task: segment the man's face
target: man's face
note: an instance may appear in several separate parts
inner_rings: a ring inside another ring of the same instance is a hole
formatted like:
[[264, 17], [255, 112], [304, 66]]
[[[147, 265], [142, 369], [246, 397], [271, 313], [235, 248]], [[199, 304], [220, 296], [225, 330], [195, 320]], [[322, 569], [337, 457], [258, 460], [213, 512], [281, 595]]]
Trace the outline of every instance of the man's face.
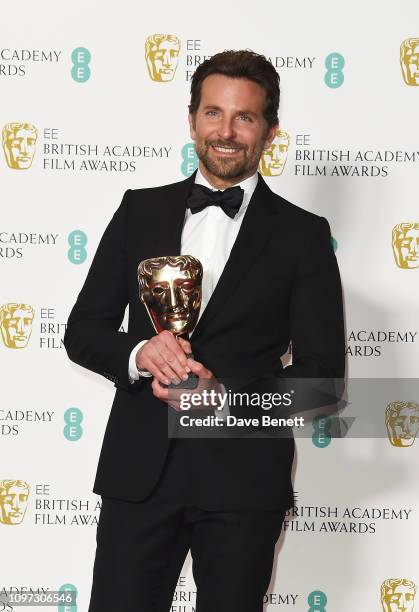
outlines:
[[282, 174], [287, 159], [288, 147], [288, 138], [279, 132], [278, 132], [274, 140], [267, 150], [266, 148], [262, 154], [260, 162], [260, 171], [265, 176], [278, 176]]
[[400, 409], [397, 415], [392, 416], [389, 420], [387, 427], [390, 440], [394, 446], [403, 447], [413, 446], [419, 427], [419, 405], [415, 406], [407, 406]]
[[33, 313], [27, 310], [17, 308], [8, 313], [5, 314], [1, 329], [5, 345], [9, 348], [22, 348], [26, 347], [30, 337], [32, 329]]
[[200, 104], [195, 114], [189, 116], [191, 136], [195, 143], [195, 147], [206, 177], [216, 185], [221, 183], [225, 186], [235, 184], [256, 172], [263, 149], [270, 146], [274, 138], [277, 126], [269, 128], [263, 114], [266, 98], [265, 90], [258, 84], [247, 79], [227, 77], [223, 75], [214, 74], [207, 77], [202, 83]]
[[412, 228], [407, 230], [403, 237], [398, 238], [395, 245], [399, 254], [400, 267], [411, 269], [419, 267], [419, 229]]
[[35, 151], [36, 139], [36, 134], [33, 130], [25, 128], [19, 128], [14, 131], [14, 134], [9, 135], [4, 145], [6, 159], [9, 167], [16, 169], [28, 169], [31, 165]]
[[158, 45], [153, 45], [148, 54], [147, 59], [147, 63], [149, 70], [150, 77], [154, 80], [164, 82], [170, 81], [173, 79], [177, 65], [180, 46], [178, 41], [174, 40], [162, 39]]
[[387, 593], [384, 597], [383, 605], [385, 612], [409, 612], [413, 610], [414, 602], [414, 592], [412, 588], [406, 585], [396, 585], [391, 593]]
[[9, 488], [6, 492], [0, 493], [0, 523], [7, 524], [13, 525], [21, 523], [24, 517], [26, 511], [28, 500], [28, 489], [16, 485]]
[[162, 269], [152, 270], [152, 276], [147, 281], [147, 286], [141, 290], [141, 298], [148, 310], [158, 333], [167, 329], [176, 335], [180, 335], [193, 330], [197, 322], [201, 303], [201, 282], [197, 275], [197, 270], [191, 266], [184, 270], [177, 266], [165, 265]]

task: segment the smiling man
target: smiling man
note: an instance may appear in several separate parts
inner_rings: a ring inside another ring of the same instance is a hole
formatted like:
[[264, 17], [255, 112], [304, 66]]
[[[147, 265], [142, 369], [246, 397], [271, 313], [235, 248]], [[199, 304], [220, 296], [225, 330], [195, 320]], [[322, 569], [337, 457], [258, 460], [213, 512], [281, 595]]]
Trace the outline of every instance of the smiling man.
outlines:
[[[68, 321], [65, 344], [71, 360], [113, 381], [117, 389], [102, 448], [94, 491], [102, 496], [90, 612], [141, 611], [168, 612], [186, 553], [191, 549], [197, 593], [197, 612], [261, 612], [273, 565], [275, 544], [280, 534], [284, 512], [293, 505], [291, 474], [295, 446], [292, 437], [260, 437], [254, 430], [239, 438], [169, 439], [168, 426], [178, 414], [165, 385], [187, 378], [190, 371], [199, 377], [201, 388], [218, 384], [219, 379], [263, 380], [267, 377], [342, 377], [344, 370], [344, 339], [340, 280], [327, 221], [292, 204], [272, 192], [257, 171], [262, 152], [269, 149], [278, 129], [279, 79], [274, 67], [262, 56], [249, 50], [218, 53], [198, 67], [192, 79], [189, 122], [199, 161], [198, 171], [181, 183], [127, 192], [104, 234], [83, 287]], [[138, 299], [137, 267], [141, 260], [190, 254], [203, 264], [202, 299], [199, 320], [190, 338], [177, 341], [167, 329], [156, 335], [144, 305]], [[293, 363], [283, 371], [280, 359], [292, 340]], [[118, 331], [129, 303], [129, 331]], [[213, 415], [213, 410], [200, 411], [199, 416]], [[186, 358], [192, 347], [194, 359]]]

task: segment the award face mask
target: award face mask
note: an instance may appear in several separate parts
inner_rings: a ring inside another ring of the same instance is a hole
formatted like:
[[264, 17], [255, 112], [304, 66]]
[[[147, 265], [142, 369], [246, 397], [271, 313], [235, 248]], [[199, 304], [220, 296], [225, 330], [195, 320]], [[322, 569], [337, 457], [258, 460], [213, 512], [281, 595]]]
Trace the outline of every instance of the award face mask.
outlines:
[[186, 335], [193, 330], [198, 320], [201, 303], [202, 265], [197, 259], [188, 255], [180, 255], [151, 258], [140, 262], [138, 269], [138, 276], [140, 292], [140, 299], [145, 306], [157, 333], [168, 329], [176, 336]]

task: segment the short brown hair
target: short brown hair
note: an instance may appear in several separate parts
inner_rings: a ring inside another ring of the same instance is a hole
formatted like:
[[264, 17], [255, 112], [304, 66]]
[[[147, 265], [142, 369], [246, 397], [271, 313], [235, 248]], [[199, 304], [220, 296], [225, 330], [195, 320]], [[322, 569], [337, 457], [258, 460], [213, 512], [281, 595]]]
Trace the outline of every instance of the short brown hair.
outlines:
[[192, 77], [191, 86], [191, 97], [189, 107], [189, 113], [194, 114], [200, 105], [202, 81], [207, 77], [213, 74], [220, 74], [228, 77], [248, 79], [257, 83], [266, 91], [266, 103], [264, 111], [264, 116], [270, 128], [278, 123], [278, 111], [280, 95], [279, 76], [272, 64], [262, 55], [249, 50], [227, 50], [216, 54], [198, 66]]

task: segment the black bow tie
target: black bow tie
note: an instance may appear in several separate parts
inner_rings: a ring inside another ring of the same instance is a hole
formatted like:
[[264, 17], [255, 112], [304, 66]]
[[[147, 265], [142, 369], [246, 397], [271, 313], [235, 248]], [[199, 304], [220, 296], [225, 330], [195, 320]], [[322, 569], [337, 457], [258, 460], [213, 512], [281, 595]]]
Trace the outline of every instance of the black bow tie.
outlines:
[[214, 191], [200, 184], [194, 184], [191, 192], [187, 200], [187, 206], [191, 211], [192, 214], [198, 213], [208, 206], [214, 205], [216, 206], [220, 206], [226, 215], [233, 219], [240, 208], [243, 199], [244, 191], [241, 187], [237, 186], [228, 188], [223, 191]]

